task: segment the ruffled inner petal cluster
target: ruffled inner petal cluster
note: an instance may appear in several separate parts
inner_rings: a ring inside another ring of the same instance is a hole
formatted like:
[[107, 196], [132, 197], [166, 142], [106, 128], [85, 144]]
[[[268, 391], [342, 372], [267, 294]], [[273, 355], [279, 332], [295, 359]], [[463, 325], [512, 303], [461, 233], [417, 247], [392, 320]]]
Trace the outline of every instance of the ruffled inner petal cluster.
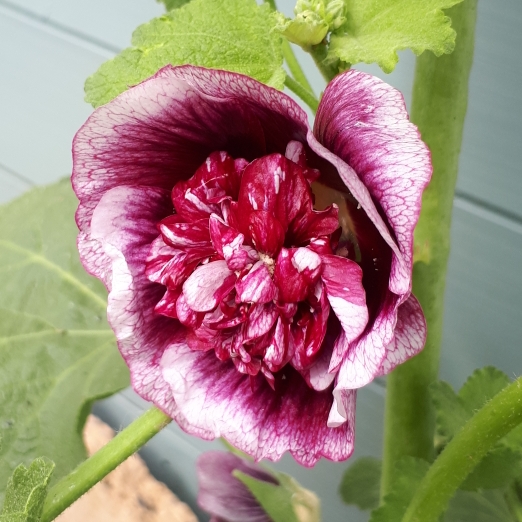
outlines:
[[[335, 254], [340, 235], [337, 205], [332, 205], [321, 211], [315, 210], [311, 184], [321, 173], [307, 167], [303, 144], [291, 140], [284, 155], [276, 153], [263, 156], [249, 163], [245, 159], [232, 157], [225, 151], [213, 152], [187, 181], [177, 182], [172, 191], [173, 214], [157, 223], [160, 234], [153, 243], [146, 265], [146, 274], [150, 281], [164, 285], [166, 292], [155, 308], [157, 313], [176, 319], [187, 329], [186, 342], [192, 351], [213, 351], [220, 361], [232, 361], [237, 371], [253, 378], [261, 373], [274, 390], [278, 380], [286, 378], [287, 365], [301, 373], [310, 387], [321, 390], [331, 383], [337, 369], [328, 359], [334, 354], [341, 356], [366, 327], [368, 316], [360, 267], [352, 260]], [[325, 338], [329, 321], [339, 323], [337, 338]]]

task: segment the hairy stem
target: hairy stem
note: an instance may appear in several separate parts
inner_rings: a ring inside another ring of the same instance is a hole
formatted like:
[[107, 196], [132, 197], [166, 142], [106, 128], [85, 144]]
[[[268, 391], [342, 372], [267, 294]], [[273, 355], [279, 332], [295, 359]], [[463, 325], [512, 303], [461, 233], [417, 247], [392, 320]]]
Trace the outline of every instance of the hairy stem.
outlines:
[[403, 517], [402, 522], [437, 522], [459, 486], [468, 475], [495, 444], [515, 427], [522, 422], [522, 378], [519, 378], [499, 393], [473, 416], [449, 443], [430, 468], [420, 483], [418, 488]]
[[74, 470], [51, 488], [45, 502], [41, 522], [49, 522], [53, 520], [68, 507], [126, 459], [140, 448], [157, 433], [170, 423], [172, 419], [154, 406], [117, 435], [105, 446], [81, 464]]
[[313, 89], [310, 84], [295, 55], [290, 43], [283, 37], [283, 55], [290, 70], [294, 78], [308, 91], [313, 94]]
[[285, 86], [287, 87], [301, 98], [312, 110], [314, 114], [316, 113], [319, 103], [317, 99], [314, 95], [307, 90], [299, 83], [295, 80], [289, 76], [286, 76], [285, 81]]
[[328, 84], [338, 73], [338, 68], [336, 63], [328, 64], [325, 63], [327, 52], [327, 47], [326, 43], [322, 43], [311, 47], [310, 49], [306, 49], [311, 55], [314, 61], [322, 75]]
[[468, 82], [473, 56], [477, 0], [467, 0], [448, 11], [457, 33], [456, 49], [452, 54], [438, 58], [426, 51], [417, 61], [414, 84], [411, 117], [431, 151], [434, 171], [431, 183], [423, 195], [422, 211], [415, 233], [415, 263], [413, 271], [413, 291], [421, 303], [428, 324], [428, 338], [423, 352], [397, 369], [388, 377], [386, 400], [383, 469], [381, 488], [381, 499], [390, 491], [396, 462], [403, 456], [412, 456], [431, 461], [434, 457], [433, 441], [434, 417], [428, 387], [438, 377], [445, 283], [450, 240], [449, 236], [454, 192], [457, 177], [458, 163], [467, 104]]
[[[293, 76], [303, 87], [313, 95], [313, 90], [296, 57], [290, 44], [286, 38], [282, 37], [282, 49], [285, 60]], [[268, 4], [269, 4], [273, 11], [277, 11], [277, 6], [275, 0], [263, 0]]]

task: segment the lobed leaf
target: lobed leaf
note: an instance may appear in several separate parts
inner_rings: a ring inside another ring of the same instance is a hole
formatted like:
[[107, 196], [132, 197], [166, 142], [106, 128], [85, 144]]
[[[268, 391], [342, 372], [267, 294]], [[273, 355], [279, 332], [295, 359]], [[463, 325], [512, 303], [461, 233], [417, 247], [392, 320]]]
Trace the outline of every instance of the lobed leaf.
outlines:
[[375, 509], [379, 503], [381, 474], [382, 468], [381, 460], [371, 457], [365, 457], [357, 460], [347, 469], [343, 476], [339, 489], [340, 496], [345, 503], [358, 506], [361, 510], [368, 510]]
[[[435, 441], [439, 450], [443, 448], [472, 416], [507, 385], [510, 381], [506, 374], [492, 366], [476, 370], [456, 394], [450, 385], [442, 381], [434, 383], [431, 387], [432, 398], [436, 411], [436, 432]], [[493, 489], [505, 487], [522, 473], [522, 429], [518, 427], [501, 441], [493, 450], [489, 452], [462, 484], [461, 489], [471, 491], [482, 489]]]
[[254, 0], [193, 0], [181, 7], [138, 27], [133, 35], [132, 46], [102, 65], [85, 83], [86, 101], [96, 107], [108, 102], [131, 86], [138, 84], [168, 64], [176, 65], [189, 64], [232, 71], [247, 75], [276, 88], [283, 89], [285, 74], [283, 67], [282, 46], [281, 36], [272, 30], [276, 23], [268, 5], [257, 5]]
[[73, 218], [77, 203], [68, 179], [53, 185], [32, 190], [18, 199], [0, 208], [0, 372], [0, 434], [2, 441], [0, 452], [0, 494], [4, 491], [8, 478], [19, 463], [27, 464], [42, 454], [57, 463], [52, 480], [60, 479], [86, 457], [81, 435], [86, 418], [94, 401], [112, 394], [129, 384], [128, 371], [115, 345], [114, 336], [106, 320], [106, 291], [99, 281], [87, 275], [79, 261], [76, 246], [77, 229]]
[[27, 469], [24, 465], [19, 465], [14, 471], [8, 481], [3, 508], [0, 514], [0, 522], [39, 522], [43, 507], [46, 495], [48, 483], [55, 466], [53, 462], [44, 458], [36, 458]]
[[347, 20], [343, 26], [332, 34], [327, 60], [333, 62], [339, 59], [348, 64], [363, 63], [376, 63], [387, 73], [392, 71], [398, 61], [397, 50], [410, 49], [418, 55], [428, 49], [438, 56], [453, 52], [456, 34], [451, 27], [451, 19], [444, 14], [443, 10], [451, 7], [462, 0], [393, 0], [345, 0], [347, 11]]
[[397, 464], [395, 470], [395, 480], [389, 494], [385, 496], [383, 504], [372, 512], [370, 518], [370, 522], [400, 522], [422, 479], [427, 472], [429, 467], [429, 463], [425, 461], [411, 457], [403, 457]]

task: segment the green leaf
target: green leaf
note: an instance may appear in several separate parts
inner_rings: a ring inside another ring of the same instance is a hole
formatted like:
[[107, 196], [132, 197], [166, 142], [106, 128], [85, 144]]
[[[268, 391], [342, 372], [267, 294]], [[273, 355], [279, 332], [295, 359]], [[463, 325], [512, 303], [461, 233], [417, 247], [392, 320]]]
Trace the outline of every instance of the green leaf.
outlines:
[[383, 504], [372, 512], [370, 518], [370, 522], [400, 522], [421, 480], [429, 469], [429, 463], [425, 461], [411, 457], [403, 457], [397, 464], [395, 471], [395, 480], [389, 494], [385, 496]]
[[259, 480], [237, 470], [232, 474], [247, 487], [274, 522], [299, 522], [297, 518], [293, 507], [292, 500], [294, 492], [282, 486]]
[[437, 381], [430, 386], [431, 397], [436, 411], [436, 425], [435, 444], [437, 449], [441, 449], [447, 444], [466, 422], [471, 417], [461, 400], [449, 384], [443, 381]]
[[474, 491], [478, 489], [495, 489], [507, 486], [522, 473], [522, 451], [517, 451], [499, 444], [494, 450], [487, 454], [461, 485], [460, 489], [470, 491]]
[[458, 394], [464, 405], [471, 414], [473, 414], [484, 406], [484, 404], [490, 400], [504, 388], [510, 384], [510, 380], [506, 374], [494, 367], [484, 367], [484, 368], [476, 370], [473, 373], [467, 380], [460, 390]]
[[434, 383], [431, 387], [432, 398], [436, 411], [436, 441], [444, 446], [471, 417], [510, 382], [508, 377], [501, 371], [493, 367], [485, 367], [474, 372], [456, 395], [450, 385], [442, 381]]
[[463, 0], [344, 0], [347, 7], [347, 22], [338, 30], [332, 34], [327, 60], [333, 62], [339, 59], [349, 64], [363, 63], [377, 63], [387, 74], [393, 70], [398, 60], [397, 50], [412, 49], [417, 56], [428, 49], [438, 56], [453, 51], [455, 43], [455, 32], [451, 27], [451, 22], [442, 10], [453, 6]]
[[[470, 418], [510, 382], [506, 374], [493, 367], [485, 367], [474, 372], [468, 379], [456, 395], [449, 384], [441, 381], [434, 383], [431, 387], [432, 398], [436, 411], [436, 446], [440, 449], [446, 445]], [[517, 428], [500, 442], [477, 466], [460, 487], [465, 490], [472, 491], [479, 489], [494, 489], [506, 486], [522, 473], [522, 430]]]
[[364, 510], [370, 510], [375, 508], [379, 505], [380, 484], [382, 465], [381, 460], [371, 457], [365, 457], [357, 460], [346, 470], [342, 479], [339, 490], [342, 500], [347, 504], [355, 505]]
[[167, 11], [168, 11], [179, 8], [191, 1], [189, 0], [157, 0], [157, 2], [162, 3], [165, 5]]
[[8, 481], [3, 508], [0, 517], [0, 522], [39, 522], [43, 507], [46, 495], [48, 483], [55, 466], [53, 462], [47, 459], [40, 457], [33, 461], [28, 469], [23, 465], [19, 465], [14, 471]]
[[443, 522], [513, 522], [513, 518], [507, 505], [502, 491], [494, 490], [477, 493], [458, 491], [455, 496], [450, 500], [448, 508], [443, 518]]
[[245, 74], [274, 87], [282, 89], [284, 85], [285, 73], [283, 68], [282, 45], [281, 37], [274, 29], [276, 22], [267, 4], [258, 6], [254, 0], [193, 0], [184, 6], [137, 28], [133, 35], [132, 46], [101, 66], [96, 73], [87, 79], [85, 86], [86, 100], [95, 107], [110, 101], [130, 86], [134, 85], [154, 74], [162, 67], [168, 64], [176, 65], [187, 64], [227, 70]]
[[4, 490], [8, 477], [20, 462], [27, 464], [38, 456], [45, 455], [57, 464], [52, 480], [60, 479], [86, 457], [81, 435], [85, 421], [94, 400], [110, 395], [128, 385], [128, 371], [115, 345], [114, 336], [106, 320], [106, 290], [99, 281], [86, 274], [79, 261], [76, 246], [77, 230], [74, 219], [77, 202], [67, 179], [57, 184], [33, 190], [16, 200], [0, 208], [0, 394], [0, 434], [3, 440], [0, 455], [0, 493]]

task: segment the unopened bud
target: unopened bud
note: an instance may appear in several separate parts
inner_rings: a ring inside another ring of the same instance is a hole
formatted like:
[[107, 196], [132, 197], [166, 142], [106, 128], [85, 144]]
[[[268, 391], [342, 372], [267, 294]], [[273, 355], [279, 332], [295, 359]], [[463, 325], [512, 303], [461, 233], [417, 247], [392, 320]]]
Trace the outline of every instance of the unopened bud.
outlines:
[[295, 19], [288, 19], [279, 12], [276, 29], [280, 32], [290, 41], [306, 49], [314, 45], [320, 44], [329, 32], [338, 28], [345, 22], [345, 6], [343, 0], [298, 0], [294, 9]]

